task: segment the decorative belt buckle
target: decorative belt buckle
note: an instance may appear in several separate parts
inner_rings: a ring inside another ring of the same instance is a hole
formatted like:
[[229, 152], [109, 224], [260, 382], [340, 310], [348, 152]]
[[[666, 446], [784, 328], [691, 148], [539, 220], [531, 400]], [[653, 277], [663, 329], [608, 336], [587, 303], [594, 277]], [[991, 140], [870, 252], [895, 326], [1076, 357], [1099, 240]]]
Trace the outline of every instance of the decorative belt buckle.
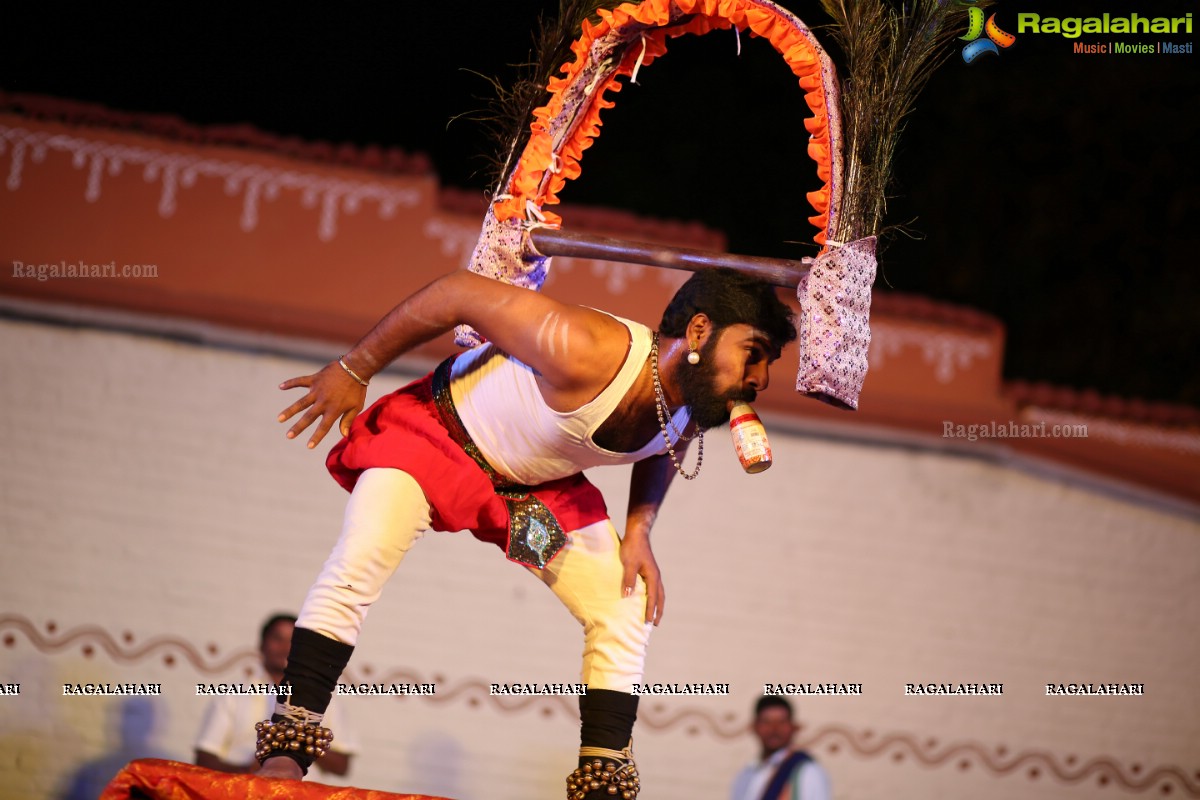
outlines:
[[543, 568], [566, 544], [566, 536], [561, 527], [548, 508], [532, 494], [504, 491], [498, 493], [504, 498], [509, 510], [509, 533], [506, 551], [508, 558], [538, 569]]

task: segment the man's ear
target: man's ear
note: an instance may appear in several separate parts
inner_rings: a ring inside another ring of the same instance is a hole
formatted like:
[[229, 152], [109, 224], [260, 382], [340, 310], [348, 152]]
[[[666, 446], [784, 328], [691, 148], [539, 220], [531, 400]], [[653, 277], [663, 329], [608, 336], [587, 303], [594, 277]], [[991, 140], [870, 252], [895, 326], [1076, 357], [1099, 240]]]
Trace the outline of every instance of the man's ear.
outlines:
[[708, 336], [712, 333], [714, 327], [710, 318], [705, 314], [701, 312], [694, 315], [689, 322], [686, 331], [686, 337], [689, 343], [689, 346], [694, 345], [698, 349], [704, 345]]

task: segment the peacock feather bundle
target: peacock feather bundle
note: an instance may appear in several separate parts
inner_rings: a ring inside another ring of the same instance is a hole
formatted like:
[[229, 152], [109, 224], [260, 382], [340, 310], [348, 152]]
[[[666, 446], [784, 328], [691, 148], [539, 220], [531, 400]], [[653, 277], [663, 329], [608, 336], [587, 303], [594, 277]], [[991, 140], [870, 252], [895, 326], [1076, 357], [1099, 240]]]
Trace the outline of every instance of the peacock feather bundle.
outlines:
[[906, 120], [932, 74], [951, 52], [951, 41], [965, 28], [969, 6], [982, 7], [983, 3], [952, 0], [821, 0], [822, 7], [834, 19], [828, 30], [842, 53], [841, 108], [844, 176], [840, 214], [830, 237], [843, 243], [879, 234], [884, 226], [895, 152]]

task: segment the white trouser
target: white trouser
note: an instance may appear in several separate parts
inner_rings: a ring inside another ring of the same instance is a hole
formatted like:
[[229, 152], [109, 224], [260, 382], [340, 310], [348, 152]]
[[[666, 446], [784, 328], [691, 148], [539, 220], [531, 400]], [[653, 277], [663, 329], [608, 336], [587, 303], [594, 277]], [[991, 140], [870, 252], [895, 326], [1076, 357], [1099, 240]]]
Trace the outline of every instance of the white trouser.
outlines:
[[[415, 541], [430, 527], [430, 508], [420, 487], [406, 472], [389, 468], [372, 468], [361, 474], [348, 502], [340, 538], [305, 600], [296, 625], [354, 646], [370, 605], [380, 596], [383, 586]], [[584, 628], [582, 682], [592, 688], [631, 692], [633, 684], [641, 682], [651, 625], [645, 622], [646, 587], [640, 576], [630, 597], [621, 597], [623, 570], [619, 557], [620, 539], [608, 519], [569, 533], [567, 544], [543, 570], [529, 570], [548, 586]]]

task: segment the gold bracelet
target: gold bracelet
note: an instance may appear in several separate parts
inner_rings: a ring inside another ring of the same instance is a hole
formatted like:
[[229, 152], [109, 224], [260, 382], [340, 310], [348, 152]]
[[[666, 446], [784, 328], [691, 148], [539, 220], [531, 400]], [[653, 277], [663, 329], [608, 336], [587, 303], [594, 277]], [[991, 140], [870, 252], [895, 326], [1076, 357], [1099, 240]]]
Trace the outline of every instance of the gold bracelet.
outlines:
[[344, 360], [345, 356], [341, 356], [338, 360], [339, 365], [342, 367], [349, 376], [362, 386], [368, 386], [368, 381], [364, 380], [355, 372], [350, 368]]

